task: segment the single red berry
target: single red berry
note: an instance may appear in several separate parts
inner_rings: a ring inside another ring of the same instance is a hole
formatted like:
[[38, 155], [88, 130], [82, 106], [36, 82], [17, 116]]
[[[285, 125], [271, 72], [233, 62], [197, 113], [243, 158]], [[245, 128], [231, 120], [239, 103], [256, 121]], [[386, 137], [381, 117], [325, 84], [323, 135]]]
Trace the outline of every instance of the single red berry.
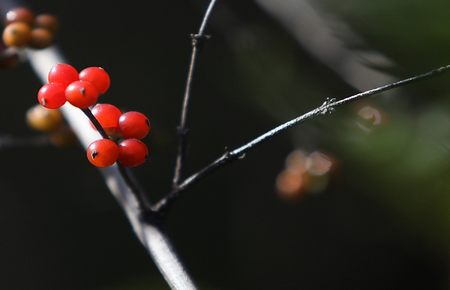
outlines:
[[116, 162], [118, 158], [119, 154], [119, 148], [117, 144], [111, 140], [107, 139], [102, 139], [95, 141], [88, 146], [87, 151], [87, 158], [94, 166], [99, 167], [106, 167], [110, 166]]
[[68, 86], [65, 91], [65, 96], [68, 102], [74, 106], [83, 109], [87, 108], [92, 105], [96, 103], [98, 98], [99, 94], [97, 90], [91, 83], [83, 81], [75, 81]]
[[41, 88], [38, 93], [38, 100], [40, 104], [46, 108], [51, 109], [57, 109], [63, 105], [64, 105], [66, 101], [65, 92], [65, 86], [62, 85], [58, 83], [51, 83], [43, 86]]
[[146, 145], [141, 141], [133, 138], [134, 139], [125, 139], [119, 143], [119, 156], [118, 160], [123, 166], [130, 167], [135, 167], [140, 165], [144, 163], [148, 157], [148, 149]]
[[99, 67], [88, 67], [80, 72], [79, 77], [80, 80], [91, 82], [97, 89], [101, 95], [102, 94], [104, 93], [109, 89], [110, 85], [110, 79], [109, 75], [103, 68]]
[[73, 66], [66, 64], [55, 64], [57, 65], [53, 66], [48, 75], [48, 79], [49, 83], [60, 83], [66, 86], [73, 82], [79, 80], [77, 71]]
[[143, 114], [139, 112], [131, 111], [121, 115], [119, 119], [119, 127], [122, 137], [127, 138], [134, 138], [141, 139], [147, 136], [150, 131], [150, 123], [147, 117]]
[[103, 128], [109, 136], [116, 136], [118, 132], [119, 128], [119, 119], [122, 113], [116, 106], [109, 104], [97, 104], [92, 110], [92, 112]]

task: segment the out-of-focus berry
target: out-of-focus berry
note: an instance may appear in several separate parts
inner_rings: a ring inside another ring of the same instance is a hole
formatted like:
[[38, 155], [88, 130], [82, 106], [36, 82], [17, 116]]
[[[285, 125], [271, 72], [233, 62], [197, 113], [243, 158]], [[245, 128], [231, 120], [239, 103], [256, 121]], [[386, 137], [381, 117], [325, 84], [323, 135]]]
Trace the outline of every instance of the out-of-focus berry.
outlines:
[[39, 105], [35, 105], [28, 110], [26, 114], [26, 120], [28, 125], [32, 128], [39, 131], [46, 132], [50, 132], [55, 130], [63, 124], [63, 119], [62, 115], [59, 110], [47, 109]]
[[31, 48], [38, 49], [42, 49], [48, 47], [52, 44], [53, 40], [53, 34], [48, 30], [44, 28], [33, 28], [31, 32], [31, 37], [29, 45]]
[[25, 7], [17, 7], [7, 12], [5, 21], [6, 25], [16, 22], [22, 22], [26, 23], [30, 26], [34, 25], [34, 16], [33, 12], [29, 9]]
[[3, 34], [3, 41], [7, 47], [15, 47], [20, 48], [24, 47], [28, 45], [31, 39], [31, 29], [29, 25], [24, 22], [13, 22], [5, 27]]
[[306, 175], [299, 171], [291, 168], [287, 168], [281, 172], [278, 176], [276, 180], [276, 186], [279, 196], [284, 199], [289, 200], [297, 200], [303, 197], [307, 183], [308, 179]]
[[51, 32], [52, 34], [56, 32], [58, 30], [59, 26], [59, 22], [57, 18], [54, 15], [50, 14], [38, 14], [35, 20], [35, 26], [40, 28], [44, 28]]
[[313, 151], [308, 157], [306, 161], [306, 168], [309, 174], [316, 176], [321, 176], [326, 174], [332, 169], [333, 163], [332, 159], [327, 155], [318, 151]]

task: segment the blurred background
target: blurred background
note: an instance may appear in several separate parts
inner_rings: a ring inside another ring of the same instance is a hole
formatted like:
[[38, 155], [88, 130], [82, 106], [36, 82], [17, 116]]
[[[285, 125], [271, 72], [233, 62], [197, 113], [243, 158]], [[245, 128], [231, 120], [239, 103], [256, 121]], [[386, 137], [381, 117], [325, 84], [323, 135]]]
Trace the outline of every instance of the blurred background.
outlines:
[[[449, 289], [450, 217], [450, 87], [447, 74], [347, 106], [290, 130], [201, 182], [180, 199], [171, 212], [167, 229], [178, 252], [201, 289]], [[340, 0], [256, 0], [252, 1], [219, 1], [208, 28], [212, 36], [202, 52], [193, 90], [188, 171], [192, 173], [223, 153], [225, 149], [239, 146], [274, 126], [322, 104], [327, 97], [339, 98], [450, 63], [450, 2], [445, 0], [419, 1], [386, 0], [372, 1]], [[133, 234], [124, 216], [105, 186], [99, 173], [89, 164], [78, 145], [68, 147], [6, 148], [0, 151], [0, 289], [88, 289], [109, 290], [168, 289], [161, 276]], [[190, 52], [189, 35], [197, 30], [208, 1], [59, 1], [41, 0], [28, 3], [37, 13], [48, 12], [58, 15], [61, 25], [56, 41], [70, 63], [79, 69], [90, 66], [102, 66], [111, 74], [112, 87], [102, 101], [115, 104], [125, 109], [142, 111], [150, 116], [153, 130], [146, 142], [150, 147], [150, 162], [134, 171], [154, 201], [170, 189], [176, 146], [176, 130]], [[40, 82], [26, 63], [14, 69], [0, 71], [2, 107], [0, 133], [25, 137], [38, 135], [24, 122], [26, 110], [35, 104]]]

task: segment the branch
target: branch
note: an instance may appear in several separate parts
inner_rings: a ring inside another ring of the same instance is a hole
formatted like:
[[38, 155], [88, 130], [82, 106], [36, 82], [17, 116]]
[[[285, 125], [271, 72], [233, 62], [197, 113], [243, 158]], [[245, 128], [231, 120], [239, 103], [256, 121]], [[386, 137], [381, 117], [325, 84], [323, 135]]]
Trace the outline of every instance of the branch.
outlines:
[[187, 122], [188, 114], [190, 103], [192, 87], [196, 65], [198, 60], [199, 46], [208, 36], [204, 34], [209, 19], [215, 4], [218, 0], [211, 0], [211, 1], [206, 11], [199, 29], [198, 34], [191, 34], [192, 46], [192, 50], [186, 83], [184, 95], [181, 112], [180, 122], [177, 129], [179, 138], [177, 152], [173, 181], [172, 179], [172, 187], [177, 188], [183, 173], [187, 144], [187, 137], [188, 133]]
[[154, 210], [160, 212], [166, 212], [174, 201], [179, 197], [181, 193], [185, 191], [206, 176], [225, 165], [233, 161], [244, 158], [246, 154], [257, 146], [268, 141], [277, 135], [292, 127], [302, 123], [312, 118], [331, 113], [336, 107], [363, 99], [364, 98], [374, 95], [400, 87], [441, 74], [450, 70], [450, 64], [422, 74], [376, 88], [347, 97], [337, 101], [329, 98], [321, 105], [297, 117], [274, 128], [245, 144], [233, 150], [227, 152], [211, 163], [181, 182], [178, 187], [172, 190], [167, 196], [163, 198], [155, 205]]
[[[136, 235], [163, 275], [165, 279], [172, 289], [197, 289], [174, 250], [170, 242], [165, 233], [162, 229], [157, 214], [143, 210], [142, 202], [135, 195], [120, 171], [120, 167], [117, 164], [110, 167], [100, 169], [106, 184], [126, 215]], [[89, 118], [80, 110], [66, 103], [61, 109], [64, 116], [83, 146], [87, 148], [91, 142], [102, 138], [99, 132], [91, 127]], [[43, 50], [25, 50], [32, 67], [43, 83], [47, 83], [47, 75], [52, 66], [58, 63], [67, 63], [57, 49], [51, 47]]]
[[17, 148], [28, 148], [45, 147], [53, 145], [50, 139], [47, 135], [41, 135], [29, 137], [20, 137], [9, 135], [0, 135], [0, 150], [10, 149]]

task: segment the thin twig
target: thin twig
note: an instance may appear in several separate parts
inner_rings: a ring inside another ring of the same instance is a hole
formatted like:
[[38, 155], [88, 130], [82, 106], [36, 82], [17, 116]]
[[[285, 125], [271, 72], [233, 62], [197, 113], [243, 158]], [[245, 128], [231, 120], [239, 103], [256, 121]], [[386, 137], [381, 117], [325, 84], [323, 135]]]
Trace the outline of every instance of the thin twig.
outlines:
[[193, 80], [197, 62], [198, 61], [199, 45], [208, 37], [204, 34], [212, 11], [217, 0], [211, 0], [211, 1], [206, 11], [199, 29], [198, 33], [191, 35], [192, 50], [186, 83], [184, 94], [179, 125], [177, 129], [179, 138], [177, 152], [176, 161], [173, 180], [172, 181], [173, 188], [177, 188], [179, 182], [182, 177], [184, 168], [187, 146], [187, 140], [188, 130], [187, 125]]
[[110, 139], [108, 135], [100, 123], [89, 108], [85, 108], [87, 109], [81, 109], [83, 112], [89, 119], [92, 123], [96, 129], [104, 139]]
[[189, 177], [182, 182], [166, 196], [155, 205], [154, 210], [160, 212], [165, 212], [181, 193], [185, 191], [200, 180], [217, 169], [232, 161], [245, 157], [245, 154], [257, 146], [271, 139], [275, 136], [294, 126], [304, 122], [309, 119], [330, 113], [337, 107], [349, 103], [377, 94], [403, 86], [438, 75], [450, 70], [450, 64], [419, 75], [363, 92], [347, 97], [337, 101], [328, 98], [321, 106], [315, 108], [310, 111], [299, 116], [272, 129], [247, 143], [233, 150], [227, 152], [211, 163]]
[[[143, 211], [151, 211], [152, 206], [145, 193], [140, 190], [141, 186], [137, 183], [137, 179], [133, 177], [131, 172], [126, 169], [118, 160], [116, 163], [118, 167], [120, 173], [127, 184], [133, 193], [139, 201], [139, 206], [141, 206]], [[110, 139], [110, 138], [100, 123], [89, 108], [81, 109], [83, 112], [89, 119], [92, 123], [96, 129], [104, 139]]]

